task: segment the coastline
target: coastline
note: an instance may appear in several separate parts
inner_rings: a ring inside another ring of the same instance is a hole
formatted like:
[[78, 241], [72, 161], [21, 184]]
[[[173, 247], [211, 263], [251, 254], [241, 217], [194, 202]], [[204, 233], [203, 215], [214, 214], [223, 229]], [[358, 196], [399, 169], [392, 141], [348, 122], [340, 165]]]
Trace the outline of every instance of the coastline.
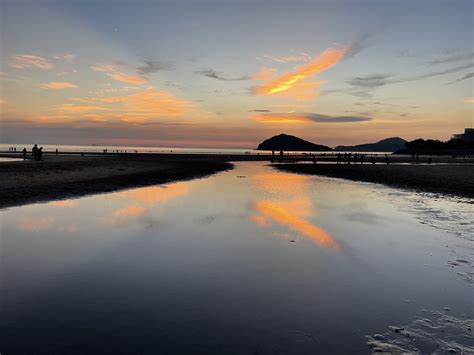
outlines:
[[279, 170], [289, 172], [313, 175], [319, 175], [358, 181], [380, 183], [391, 187], [412, 189], [420, 191], [438, 193], [471, 198], [474, 198], [474, 165], [445, 165], [413, 164], [401, 165], [393, 164], [389, 165], [381, 164], [319, 164], [300, 164], [272, 164], [273, 167]]
[[224, 159], [211, 159], [207, 157], [191, 157], [147, 156], [138, 158], [129, 156], [83, 156], [45, 155], [44, 161], [38, 162], [30, 161], [2, 162], [0, 166], [0, 209], [34, 203], [45, 202], [53, 200], [82, 197], [86, 195], [111, 192], [130, 188], [205, 177], [215, 173], [231, 169], [234, 167]]

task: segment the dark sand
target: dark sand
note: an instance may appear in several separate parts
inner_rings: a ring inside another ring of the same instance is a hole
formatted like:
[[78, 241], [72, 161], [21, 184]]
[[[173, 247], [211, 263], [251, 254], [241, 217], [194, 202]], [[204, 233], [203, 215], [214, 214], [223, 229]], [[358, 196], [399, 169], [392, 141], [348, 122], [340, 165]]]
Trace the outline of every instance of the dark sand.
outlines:
[[37, 162], [31, 161], [0, 162], [0, 208], [50, 200], [81, 197], [88, 194], [108, 192], [128, 188], [207, 176], [214, 173], [232, 168], [231, 164], [224, 161], [226, 159], [194, 156], [177, 156], [173, 157], [154, 155], [129, 156], [125, 155], [107, 156], [53, 155], [44, 155], [44, 161]]
[[414, 189], [421, 191], [449, 194], [459, 196], [474, 198], [474, 165], [450, 165], [406, 164], [407, 165], [393, 164], [389, 165], [383, 164], [319, 164], [274, 164], [273, 166], [280, 170], [298, 173], [320, 175], [345, 179], [386, 184], [390, 186]]

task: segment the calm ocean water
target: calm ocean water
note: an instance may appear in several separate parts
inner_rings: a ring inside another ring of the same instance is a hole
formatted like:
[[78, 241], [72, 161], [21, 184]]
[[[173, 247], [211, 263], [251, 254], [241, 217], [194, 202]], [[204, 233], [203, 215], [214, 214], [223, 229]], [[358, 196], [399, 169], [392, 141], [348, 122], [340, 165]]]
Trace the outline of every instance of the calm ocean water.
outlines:
[[376, 346], [382, 349], [398, 346], [408, 351], [445, 352], [448, 347], [469, 350], [474, 344], [467, 329], [473, 318], [474, 205], [472, 200], [445, 198], [437, 195], [416, 193], [370, 184], [278, 172], [262, 163], [237, 163], [235, 169], [202, 179], [127, 190], [119, 192], [1, 210], [1, 280], [0, 351], [5, 354], [27, 352], [42, 354], [94, 353], [187, 354], [346, 354], [367, 353]]

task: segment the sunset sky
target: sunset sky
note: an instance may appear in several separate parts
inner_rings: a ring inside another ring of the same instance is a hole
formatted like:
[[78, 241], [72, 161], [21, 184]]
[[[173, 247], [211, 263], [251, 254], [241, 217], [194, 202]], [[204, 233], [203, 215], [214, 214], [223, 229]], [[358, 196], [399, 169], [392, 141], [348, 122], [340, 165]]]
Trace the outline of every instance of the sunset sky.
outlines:
[[253, 148], [262, 140], [279, 133], [293, 134], [316, 143], [330, 145], [364, 143], [398, 135], [408, 140], [420, 137], [446, 140], [474, 124], [474, 31], [473, 27], [474, 5], [473, 1], [407, 1], [229, 1], [122, 1], [90, 0], [78, 1], [0, 0], [0, 108], [1, 112], [0, 143], [83, 144], [155, 146]]

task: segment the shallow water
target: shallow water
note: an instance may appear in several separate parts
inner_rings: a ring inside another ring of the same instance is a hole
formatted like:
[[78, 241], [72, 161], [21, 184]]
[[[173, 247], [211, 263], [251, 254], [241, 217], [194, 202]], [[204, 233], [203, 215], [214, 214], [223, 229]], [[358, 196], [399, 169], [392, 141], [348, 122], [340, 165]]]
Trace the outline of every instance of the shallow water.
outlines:
[[[390, 327], [414, 323], [428, 311], [446, 314], [464, 327], [473, 319], [473, 255], [474, 205], [471, 200], [442, 198], [435, 195], [414, 193], [371, 184], [279, 172], [259, 163], [238, 163], [235, 169], [208, 178], [62, 201], [24, 206], [1, 211], [1, 281], [0, 352], [31, 351], [38, 353], [140, 353], [271, 354], [366, 353], [374, 349], [372, 335], [390, 332]], [[457, 328], [456, 345], [473, 346], [471, 332]], [[443, 333], [434, 338], [435, 343], [443, 344]]]

